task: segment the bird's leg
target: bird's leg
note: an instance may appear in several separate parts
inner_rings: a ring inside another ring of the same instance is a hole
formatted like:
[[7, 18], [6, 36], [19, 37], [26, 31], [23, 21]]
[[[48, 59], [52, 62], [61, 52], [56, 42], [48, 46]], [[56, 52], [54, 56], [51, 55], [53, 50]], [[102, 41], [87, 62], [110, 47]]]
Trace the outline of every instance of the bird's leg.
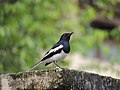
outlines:
[[58, 67], [61, 69], [64, 69], [60, 66], [54, 61], [53, 63]]

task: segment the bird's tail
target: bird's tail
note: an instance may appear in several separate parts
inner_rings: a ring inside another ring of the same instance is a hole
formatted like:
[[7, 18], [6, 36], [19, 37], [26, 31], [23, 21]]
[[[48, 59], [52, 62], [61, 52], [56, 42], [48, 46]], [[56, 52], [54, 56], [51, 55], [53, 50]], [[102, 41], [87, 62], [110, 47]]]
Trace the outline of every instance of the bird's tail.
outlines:
[[43, 62], [40, 61], [37, 63], [32, 67], [31, 68], [29, 71], [33, 70], [35, 68], [41, 64]]

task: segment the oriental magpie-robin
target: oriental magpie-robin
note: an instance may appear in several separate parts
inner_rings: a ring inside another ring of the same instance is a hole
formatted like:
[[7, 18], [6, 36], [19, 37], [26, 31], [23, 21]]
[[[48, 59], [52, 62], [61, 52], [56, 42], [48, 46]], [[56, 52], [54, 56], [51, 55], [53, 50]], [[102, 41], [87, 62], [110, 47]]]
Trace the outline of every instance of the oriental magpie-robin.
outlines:
[[70, 51], [70, 44], [69, 43], [70, 37], [73, 33], [74, 32], [70, 33], [64, 33], [56, 44], [45, 54], [41, 61], [40, 61], [33, 66], [30, 70], [30, 71], [37, 67], [39, 64], [44, 63], [45, 63], [45, 67], [46, 66], [51, 63], [53, 62], [54, 64], [60, 68], [62, 68], [57, 64], [56, 63], [57, 61], [62, 60], [65, 58]]

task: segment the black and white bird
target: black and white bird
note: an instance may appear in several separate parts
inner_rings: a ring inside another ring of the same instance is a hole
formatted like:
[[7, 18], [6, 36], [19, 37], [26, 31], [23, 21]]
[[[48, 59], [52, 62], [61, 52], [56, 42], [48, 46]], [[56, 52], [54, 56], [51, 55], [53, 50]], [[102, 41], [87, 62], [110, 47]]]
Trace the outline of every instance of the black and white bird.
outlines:
[[70, 33], [64, 33], [56, 44], [45, 54], [41, 61], [40, 61], [33, 66], [30, 70], [30, 71], [37, 67], [39, 64], [44, 63], [45, 65], [46, 66], [51, 63], [53, 62], [57, 67], [61, 68], [56, 62], [60, 60], [62, 60], [67, 56], [70, 51], [70, 44], [69, 43], [70, 37], [73, 33], [74, 32]]

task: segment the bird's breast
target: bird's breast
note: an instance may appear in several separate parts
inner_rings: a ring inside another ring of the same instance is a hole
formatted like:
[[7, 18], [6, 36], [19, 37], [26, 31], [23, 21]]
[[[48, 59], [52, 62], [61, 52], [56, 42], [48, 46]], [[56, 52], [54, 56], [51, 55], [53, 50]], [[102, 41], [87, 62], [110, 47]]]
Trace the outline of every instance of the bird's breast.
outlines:
[[70, 47], [69, 43], [65, 43], [63, 47], [63, 51], [66, 53], [69, 53], [70, 51]]

